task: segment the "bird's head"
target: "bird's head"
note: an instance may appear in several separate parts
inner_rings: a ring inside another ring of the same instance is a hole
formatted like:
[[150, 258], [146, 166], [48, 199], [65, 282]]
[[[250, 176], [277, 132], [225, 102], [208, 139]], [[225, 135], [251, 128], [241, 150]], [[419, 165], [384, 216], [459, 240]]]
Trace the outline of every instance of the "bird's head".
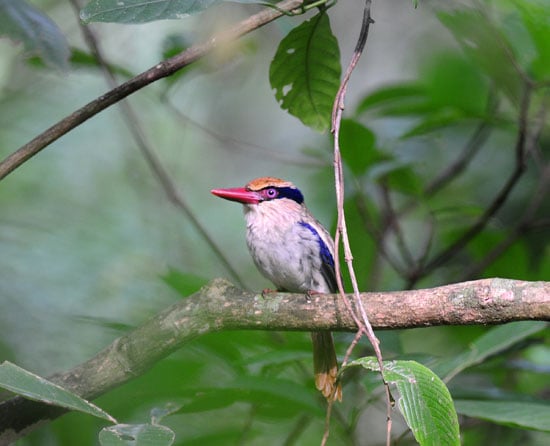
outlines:
[[245, 205], [257, 205], [266, 202], [284, 199], [290, 200], [301, 206], [304, 201], [302, 193], [290, 182], [271, 177], [261, 177], [251, 181], [242, 188], [214, 189], [210, 192], [219, 197], [232, 201], [240, 202]]

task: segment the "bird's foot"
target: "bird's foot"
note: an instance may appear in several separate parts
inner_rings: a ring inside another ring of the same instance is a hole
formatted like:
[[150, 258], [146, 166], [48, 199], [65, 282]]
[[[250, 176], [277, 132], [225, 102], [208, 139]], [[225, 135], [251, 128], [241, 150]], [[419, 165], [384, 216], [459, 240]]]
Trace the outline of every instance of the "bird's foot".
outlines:
[[324, 294], [318, 291], [314, 290], [309, 289], [311, 290], [307, 290], [305, 294], [306, 300], [309, 304], [311, 301], [312, 296], [319, 294]]
[[264, 297], [264, 299], [270, 294], [279, 292], [277, 290], [268, 288], [264, 288], [261, 293], [263, 299]]

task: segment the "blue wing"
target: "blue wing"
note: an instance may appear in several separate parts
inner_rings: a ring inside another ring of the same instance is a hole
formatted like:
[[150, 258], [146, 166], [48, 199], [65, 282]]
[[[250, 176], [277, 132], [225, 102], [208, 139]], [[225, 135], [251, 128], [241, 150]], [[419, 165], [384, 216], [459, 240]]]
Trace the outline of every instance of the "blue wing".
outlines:
[[314, 227], [307, 222], [301, 221], [300, 225], [308, 229], [315, 237], [319, 245], [321, 261], [322, 261], [321, 268], [321, 273], [327, 284], [331, 292], [333, 293], [337, 292], [337, 285], [334, 259], [331, 251]]

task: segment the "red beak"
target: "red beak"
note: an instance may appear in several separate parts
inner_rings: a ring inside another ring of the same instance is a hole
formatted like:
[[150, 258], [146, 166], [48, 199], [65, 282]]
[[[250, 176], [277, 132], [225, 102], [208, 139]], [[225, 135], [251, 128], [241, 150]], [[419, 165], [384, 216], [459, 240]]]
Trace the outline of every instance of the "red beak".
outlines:
[[215, 189], [211, 190], [212, 194], [227, 200], [239, 202], [245, 204], [258, 204], [262, 199], [261, 195], [257, 192], [251, 191], [244, 188], [229, 188], [227, 189]]

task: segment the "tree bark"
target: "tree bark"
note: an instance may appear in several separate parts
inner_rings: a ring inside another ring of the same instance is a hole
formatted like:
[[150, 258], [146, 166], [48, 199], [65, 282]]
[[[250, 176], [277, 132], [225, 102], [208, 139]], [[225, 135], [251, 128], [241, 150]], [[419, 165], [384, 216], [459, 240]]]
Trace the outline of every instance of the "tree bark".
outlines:
[[[207, 333], [225, 330], [340, 331], [355, 331], [357, 327], [339, 295], [314, 295], [309, 298], [302, 294], [276, 293], [260, 294], [241, 290], [223, 279], [216, 279], [196, 293], [180, 301], [159, 313], [129, 333], [117, 339], [95, 356], [70, 370], [52, 375], [50, 380], [87, 399], [92, 399], [144, 373], [155, 363], [195, 338]], [[409, 328], [442, 325], [499, 324], [519, 320], [550, 320], [550, 282], [530, 282], [494, 278], [454, 284], [428, 289], [392, 292], [361, 293], [361, 297], [373, 329]], [[64, 410], [18, 397], [0, 403], [0, 445], [11, 443], [40, 425], [62, 414]], [[353, 295], [347, 297], [353, 304]]]

